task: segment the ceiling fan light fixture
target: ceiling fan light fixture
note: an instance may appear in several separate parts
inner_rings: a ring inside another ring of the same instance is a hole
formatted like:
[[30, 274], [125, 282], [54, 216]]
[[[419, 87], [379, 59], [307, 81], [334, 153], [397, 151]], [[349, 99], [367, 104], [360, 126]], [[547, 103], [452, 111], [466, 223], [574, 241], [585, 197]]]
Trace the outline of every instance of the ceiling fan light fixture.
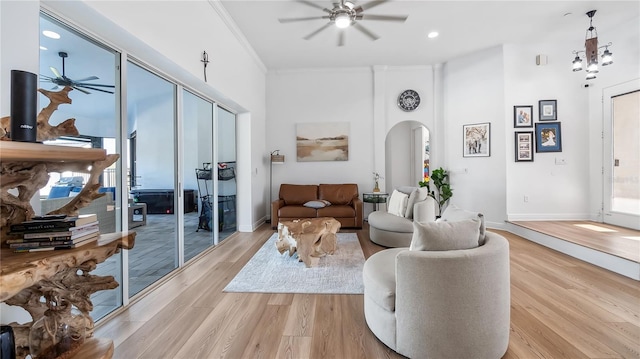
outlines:
[[336, 16], [334, 21], [337, 28], [346, 28], [350, 26], [351, 22], [351, 17], [346, 13], [342, 13], [337, 15]]
[[356, 2], [347, 0], [343, 2], [344, 6], [345, 6], [350, 9], [353, 9], [355, 7], [355, 3]]
[[45, 30], [41, 33], [45, 36], [52, 39], [59, 39], [61, 38], [60, 34], [57, 33], [53, 31], [47, 30]]
[[439, 33], [436, 31], [431, 31], [433, 32], [428, 33], [427, 37], [431, 39], [435, 38], [439, 36]]

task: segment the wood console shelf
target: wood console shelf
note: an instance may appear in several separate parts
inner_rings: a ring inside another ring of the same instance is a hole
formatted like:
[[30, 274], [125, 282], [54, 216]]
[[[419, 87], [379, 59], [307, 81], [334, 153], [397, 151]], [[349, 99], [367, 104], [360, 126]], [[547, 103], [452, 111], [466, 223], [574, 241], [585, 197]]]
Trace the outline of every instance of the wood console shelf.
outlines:
[[46, 310], [57, 306], [62, 314], [66, 308], [75, 307], [85, 315], [86, 341], [75, 353], [70, 353], [72, 358], [111, 358], [114, 348], [111, 339], [93, 338], [94, 322], [89, 313], [94, 309], [90, 297], [94, 292], [116, 288], [118, 284], [113, 276], [99, 276], [90, 274], [98, 265], [121, 250], [134, 248], [136, 232], [101, 234], [97, 241], [72, 249], [25, 253], [15, 253], [3, 243], [9, 236], [10, 225], [31, 219], [35, 214], [30, 201], [48, 182], [50, 172], [72, 171], [89, 173], [89, 179], [77, 196], [64, 206], [51, 212], [58, 214], [77, 215], [79, 209], [105, 194], [97, 192], [100, 186], [99, 178], [102, 172], [120, 157], [116, 154], [107, 155], [104, 149], [90, 149], [6, 141], [0, 141], [0, 241], [3, 246], [0, 250], [0, 300], [9, 305], [23, 307], [31, 316], [34, 322], [24, 324], [10, 323], [14, 330], [17, 356], [23, 359], [29, 352], [29, 332], [33, 323], [44, 315]]

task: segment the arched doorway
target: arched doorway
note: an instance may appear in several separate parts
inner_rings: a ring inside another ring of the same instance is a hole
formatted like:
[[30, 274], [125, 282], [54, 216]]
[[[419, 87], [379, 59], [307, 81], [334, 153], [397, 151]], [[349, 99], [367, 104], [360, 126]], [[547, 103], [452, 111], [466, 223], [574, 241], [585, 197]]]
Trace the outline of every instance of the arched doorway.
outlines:
[[422, 123], [415, 121], [405, 121], [397, 124], [388, 132], [385, 141], [385, 191], [389, 193], [395, 188], [402, 186], [417, 186], [419, 182], [429, 175], [429, 131]]

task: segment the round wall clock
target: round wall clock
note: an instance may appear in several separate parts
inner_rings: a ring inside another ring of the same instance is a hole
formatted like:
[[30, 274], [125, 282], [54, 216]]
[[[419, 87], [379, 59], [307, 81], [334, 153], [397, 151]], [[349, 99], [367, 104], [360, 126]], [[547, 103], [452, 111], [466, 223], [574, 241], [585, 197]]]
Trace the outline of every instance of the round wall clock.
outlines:
[[413, 111], [419, 106], [420, 102], [420, 97], [418, 93], [413, 90], [409, 89], [404, 91], [399, 95], [398, 100], [398, 106], [404, 111]]

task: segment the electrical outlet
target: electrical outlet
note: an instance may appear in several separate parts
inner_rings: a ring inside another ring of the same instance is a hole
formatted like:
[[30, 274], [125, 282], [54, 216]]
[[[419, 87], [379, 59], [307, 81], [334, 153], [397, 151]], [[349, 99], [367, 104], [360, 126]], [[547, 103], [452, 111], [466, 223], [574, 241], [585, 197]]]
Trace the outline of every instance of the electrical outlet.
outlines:
[[523, 199], [525, 203], [528, 203], [529, 202], [529, 198], [526, 194]]

